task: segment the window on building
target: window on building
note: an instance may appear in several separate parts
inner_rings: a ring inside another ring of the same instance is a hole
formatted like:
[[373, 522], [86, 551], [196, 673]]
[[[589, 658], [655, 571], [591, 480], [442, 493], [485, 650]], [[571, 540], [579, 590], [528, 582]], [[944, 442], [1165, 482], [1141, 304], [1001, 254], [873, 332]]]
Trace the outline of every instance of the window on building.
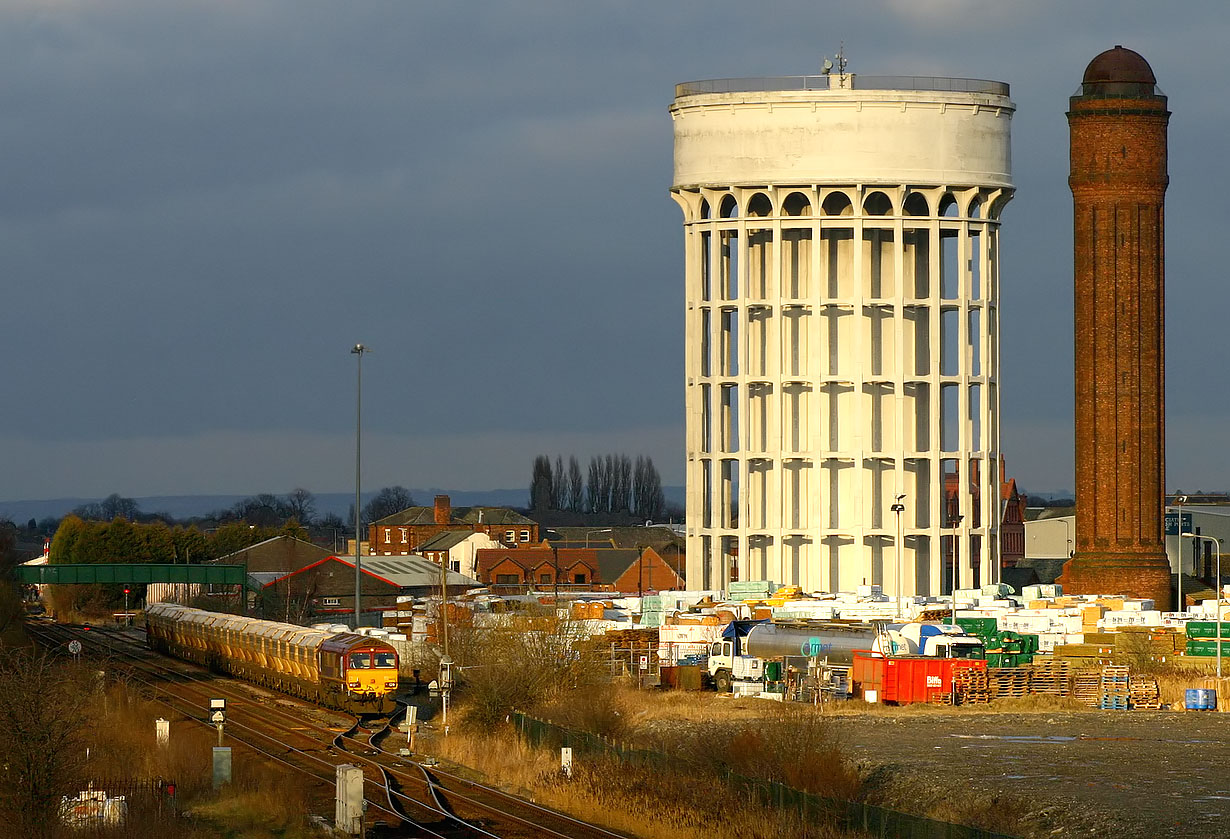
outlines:
[[504, 585], [515, 584], [519, 583], [518, 575], [514, 574], [498, 574], [496, 577], [496, 583]]
[[455, 559], [454, 561], [450, 561], [449, 566], [450, 570], [455, 573], [460, 573], [460, 561]]
[[575, 573], [574, 576], [574, 584], [586, 584], [586, 573]]
[[516, 544], [516, 531], [510, 530], [505, 532], [505, 541], [511, 544]]
[[322, 599], [322, 604], [325, 606], [340, 606], [340, 599], [335, 597], [326, 597]]
[[520, 530], [520, 542], [529, 542], [530, 538], [530, 530]]
[[383, 528], [383, 541], [386, 543], [391, 543], [392, 539], [391, 532], [392, 532], [391, 528], [385, 527], [387, 528]]
[[408, 544], [408, 528], [403, 527], [399, 528], [401, 539], [401, 544]]
[[551, 575], [548, 573], [544, 573], [539, 575], [539, 584], [551, 584]]

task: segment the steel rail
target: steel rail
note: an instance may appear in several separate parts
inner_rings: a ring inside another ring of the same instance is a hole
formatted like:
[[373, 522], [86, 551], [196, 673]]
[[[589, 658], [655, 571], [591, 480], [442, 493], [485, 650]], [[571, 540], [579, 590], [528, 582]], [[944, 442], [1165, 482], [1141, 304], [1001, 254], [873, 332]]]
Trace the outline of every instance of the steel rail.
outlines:
[[[330, 762], [232, 718], [228, 723], [232, 728], [228, 736], [266, 758], [318, 781], [333, 784], [336, 777], [336, 765]], [[139, 677], [135, 680], [155, 693], [149, 698], [156, 703], [162, 705], [192, 721], [209, 728], [213, 727], [212, 723], [196, 715], [199, 704], [171, 693], [162, 685], [168, 681], [164, 675], [160, 684]], [[399, 796], [437, 816], [442, 816], [427, 805], [394, 791], [385, 784], [382, 788], [389, 804], [388, 808], [365, 795], [365, 799], [370, 807], [439, 839], [452, 839], [443, 834], [437, 833], [411, 817], [394, 804], [395, 797]], [[294, 763], [246, 738], [235, 734], [236, 728], [246, 731], [253, 737], [269, 742], [309, 763], [317, 764], [331, 771], [322, 774]], [[206, 680], [140, 659], [134, 655], [126, 654], [133, 660], [181, 677], [186, 677], [189, 682]], [[270, 709], [261, 709], [268, 713], [284, 717], [300, 724], [306, 721], [281, 711]], [[45, 628], [30, 633], [38, 640], [53, 640]], [[241, 697], [239, 693], [231, 689], [223, 688], [218, 691]], [[299, 734], [302, 738], [310, 740], [317, 746], [322, 744], [306, 734]], [[103, 638], [103, 632], [90, 638]], [[260, 715], [249, 711], [255, 718], [260, 719]], [[217, 683], [213, 682], [211, 686], [217, 690]], [[156, 694], [160, 692], [166, 694], [167, 698]], [[320, 726], [309, 726], [319, 730]], [[105, 647], [112, 649], [109, 643]], [[370, 780], [365, 777], [365, 783]], [[270, 720], [264, 722], [272, 724]]]
[[[565, 833], [480, 800], [473, 795], [441, 784], [426, 767], [371, 742], [372, 738], [389, 731], [392, 720], [386, 720], [381, 731], [373, 733], [366, 744], [354, 735], [361, 728], [358, 719], [346, 731], [339, 733], [281, 709], [264, 706], [234, 688], [222, 687], [218, 681], [158, 663], [164, 657], [122, 631], [95, 630], [88, 640], [97, 640], [111, 652], [131, 658], [148, 670], [158, 670], [187, 682], [209, 681], [211, 690], [228, 694], [255, 708], [260, 713], [249, 712], [255, 717], [275, 715], [331, 736], [333, 746], [380, 773], [380, 781], [364, 778], [378, 787], [389, 804], [388, 809], [368, 797], [369, 803], [376, 809], [403, 820], [435, 836], [439, 836], [398, 808], [409, 804], [454, 824], [458, 828], [489, 839], [502, 839], [498, 835], [470, 822], [455, 813], [449, 802], [441, 799], [441, 793], [473, 808], [532, 830], [536, 835], [575, 839], [578, 829], [595, 836], [625, 839], [624, 835], [616, 833], [492, 788], [437, 769], [437, 773], [454, 784], [471, 788], [510, 807], [528, 810], [541, 819], [564, 822], [571, 832]], [[231, 721], [255, 735], [333, 770], [335, 765], [248, 726]], [[426, 803], [394, 788], [391, 782], [401, 780], [423, 786], [432, 803]], [[390, 767], [346, 747], [346, 742], [369, 748], [385, 757], [394, 759], [399, 765]], [[272, 755], [249, 741], [236, 737], [244, 744], [320, 781], [333, 779], [312, 774]], [[119, 652], [113, 642], [136, 648], [141, 654]], [[175, 660], [191, 669], [200, 668], [197, 663]], [[208, 722], [189, 714], [191, 718], [207, 726]], [[407, 776], [407, 766], [418, 771]], [[156, 684], [144, 683], [157, 690]], [[166, 701], [156, 700], [172, 708]]]

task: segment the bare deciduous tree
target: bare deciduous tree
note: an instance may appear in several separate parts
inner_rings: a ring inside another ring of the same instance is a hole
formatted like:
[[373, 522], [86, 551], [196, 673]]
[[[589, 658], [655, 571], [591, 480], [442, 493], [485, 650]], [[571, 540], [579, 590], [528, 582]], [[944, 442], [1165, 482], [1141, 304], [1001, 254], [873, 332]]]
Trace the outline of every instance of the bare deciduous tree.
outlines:
[[91, 706], [98, 703], [98, 684], [91, 669], [51, 659], [47, 654], [23, 651], [0, 651], [0, 751], [4, 756], [0, 772], [0, 835], [18, 837], [49, 835], [49, 828], [57, 823], [61, 798], [81, 788], [85, 765], [86, 726]]
[[408, 489], [399, 485], [381, 489], [363, 508], [363, 520], [369, 523], [377, 521], [414, 505], [414, 501]]
[[310, 525], [315, 517], [316, 509], [316, 502], [313, 493], [303, 488], [296, 488], [287, 495], [286, 504], [289, 514], [304, 526]]

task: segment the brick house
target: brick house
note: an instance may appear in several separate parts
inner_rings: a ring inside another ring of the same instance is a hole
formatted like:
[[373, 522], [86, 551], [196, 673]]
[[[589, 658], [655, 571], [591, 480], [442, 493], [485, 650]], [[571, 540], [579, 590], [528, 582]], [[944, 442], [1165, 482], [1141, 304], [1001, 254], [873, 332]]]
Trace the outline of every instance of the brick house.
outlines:
[[537, 546], [511, 549], [506, 547], [477, 551], [477, 579], [484, 585], [509, 592], [529, 588], [554, 588], [558, 567], [559, 588], [570, 591], [594, 591], [599, 576], [598, 549], [575, 548], [554, 550], [549, 547]]
[[390, 556], [407, 555], [418, 552], [423, 543], [445, 531], [464, 531], [484, 533], [501, 544], [511, 546], [538, 545], [539, 531], [537, 523], [509, 508], [476, 506], [452, 508], [449, 495], [435, 496], [433, 507], [417, 506], [411, 507], [372, 523], [369, 527], [369, 551], [371, 555]]
[[452, 530], [441, 532], [423, 542], [419, 547], [418, 553], [437, 564], [446, 563], [450, 570], [477, 579], [477, 551], [483, 549], [499, 549], [501, 544], [486, 533], [461, 530]]
[[545, 590], [555, 588], [556, 572], [558, 567], [559, 589], [566, 591], [588, 591], [633, 594], [640, 592], [683, 588], [683, 578], [654, 548], [561, 548], [537, 547], [533, 548], [478, 550], [478, 579], [482, 584], [506, 593], [531, 589]]
[[602, 581], [611, 590], [624, 594], [636, 594], [664, 590], [675, 590], [684, 588], [683, 576], [652, 547], [645, 547], [639, 551], [635, 549], [613, 549], [599, 551], [599, 568]]
[[1001, 567], [1012, 568], [1025, 558], [1025, 519], [1028, 497], [1019, 492], [1014, 479], [1005, 480], [1005, 468], [1002, 456], [1000, 462], [1001, 499], [1002, 511], [1000, 527]]

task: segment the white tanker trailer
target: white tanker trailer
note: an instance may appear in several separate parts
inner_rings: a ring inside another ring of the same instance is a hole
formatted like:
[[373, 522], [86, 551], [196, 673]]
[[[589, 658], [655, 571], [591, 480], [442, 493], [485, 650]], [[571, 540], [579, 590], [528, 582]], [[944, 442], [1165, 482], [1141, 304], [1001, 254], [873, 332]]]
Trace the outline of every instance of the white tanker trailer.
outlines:
[[966, 633], [960, 627], [936, 622], [849, 624], [828, 622], [777, 624], [769, 622], [734, 621], [728, 626], [723, 639], [711, 643], [708, 661], [708, 673], [719, 692], [728, 692], [735, 681], [764, 681], [764, 661], [791, 658], [819, 661], [830, 667], [853, 664], [854, 651], [869, 650], [887, 657], [908, 655], [940, 658], [985, 659], [985, 648], [981, 639]]

